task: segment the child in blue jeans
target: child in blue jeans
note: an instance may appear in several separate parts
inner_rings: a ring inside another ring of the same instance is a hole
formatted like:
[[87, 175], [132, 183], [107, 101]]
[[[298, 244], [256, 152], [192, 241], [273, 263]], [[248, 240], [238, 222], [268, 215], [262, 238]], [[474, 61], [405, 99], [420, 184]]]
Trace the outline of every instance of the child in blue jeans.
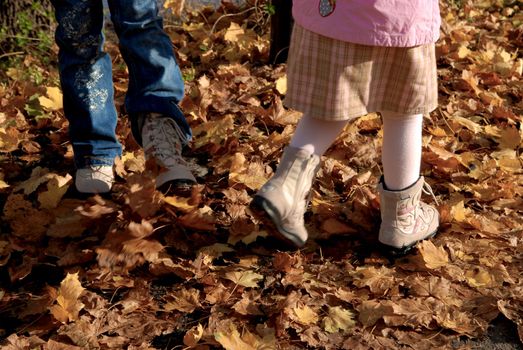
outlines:
[[[182, 147], [192, 138], [191, 130], [178, 105], [184, 94], [184, 83], [174, 55], [171, 41], [164, 31], [156, 0], [108, 0], [111, 18], [119, 40], [120, 49], [129, 71], [129, 83], [125, 104], [131, 123], [133, 134], [138, 143], [143, 146], [147, 159], [155, 159], [161, 171], [156, 180], [156, 187], [163, 189], [171, 186], [184, 188], [196, 182], [181, 154]], [[113, 168], [114, 158], [121, 155], [121, 147], [115, 133], [117, 114], [114, 104], [111, 59], [103, 50], [103, 27], [104, 17], [102, 0], [52, 0], [57, 20], [56, 41], [59, 47], [59, 69], [64, 102], [64, 113], [70, 124], [69, 129], [77, 169], [75, 183], [78, 191], [84, 193], [102, 193], [110, 191], [114, 181]]]

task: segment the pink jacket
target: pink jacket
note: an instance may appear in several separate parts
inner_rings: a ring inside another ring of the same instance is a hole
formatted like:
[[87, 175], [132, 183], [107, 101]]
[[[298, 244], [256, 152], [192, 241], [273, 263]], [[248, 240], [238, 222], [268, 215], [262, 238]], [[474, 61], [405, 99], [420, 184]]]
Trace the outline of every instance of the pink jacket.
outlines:
[[440, 17], [438, 0], [293, 0], [293, 16], [296, 22], [303, 27], [318, 34], [339, 40], [360, 44], [375, 46], [410, 47], [434, 42], [439, 38]]

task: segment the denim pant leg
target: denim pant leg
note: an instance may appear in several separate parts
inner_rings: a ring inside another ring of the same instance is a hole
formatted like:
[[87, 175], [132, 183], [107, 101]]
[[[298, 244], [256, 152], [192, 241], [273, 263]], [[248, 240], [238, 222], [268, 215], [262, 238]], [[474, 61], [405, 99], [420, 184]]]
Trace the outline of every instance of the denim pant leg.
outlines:
[[143, 121], [139, 120], [140, 114], [146, 112], [157, 112], [173, 118], [185, 133], [188, 141], [192, 138], [191, 130], [183, 114], [178, 106], [178, 102], [183, 98], [184, 90], [184, 83], [179, 67], [175, 58], [171, 41], [163, 29], [163, 22], [158, 12], [158, 0], [108, 0], [112, 21], [119, 39], [121, 53], [129, 68], [129, 86], [126, 98], [126, 106], [133, 128], [133, 134], [136, 140], [141, 144], [141, 128]]
[[60, 77], [63, 93], [65, 115], [69, 122], [69, 133], [75, 156], [75, 163], [78, 168], [102, 164], [111, 165], [115, 157], [121, 154], [121, 146], [117, 140], [115, 133], [117, 115], [113, 99], [113, 93], [112, 70], [110, 57], [103, 50], [103, 9], [102, 0], [52, 0], [58, 25], [55, 38], [59, 48], [59, 67]]

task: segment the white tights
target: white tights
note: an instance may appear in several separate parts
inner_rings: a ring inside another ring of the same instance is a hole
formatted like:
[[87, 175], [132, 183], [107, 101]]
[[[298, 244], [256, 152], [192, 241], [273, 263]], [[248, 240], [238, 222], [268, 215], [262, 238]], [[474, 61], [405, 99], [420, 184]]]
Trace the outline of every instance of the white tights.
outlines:
[[[422, 114], [407, 115], [391, 112], [381, 112], [383, 119], [383, 132], [382, 163], [384, 171], [385, 187], [390, 190], [401, 190], [407, 188], [418, 180], [420, 173], [422, 138], [422, 126], [423, 118]], [[304, 115], [298, 124], [296, 131], [290, 143], [292, 147], [303, 149], [318, 155], [323, 155], [341, 132], [347, 123], [346, 121], [325, 121]]]

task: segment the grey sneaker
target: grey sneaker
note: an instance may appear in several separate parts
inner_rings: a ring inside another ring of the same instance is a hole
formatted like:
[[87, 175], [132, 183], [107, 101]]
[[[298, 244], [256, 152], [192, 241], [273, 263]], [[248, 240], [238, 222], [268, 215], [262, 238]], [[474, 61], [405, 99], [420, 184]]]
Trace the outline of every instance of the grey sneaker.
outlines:
[[76, 173], [75, 184], [78, 191], [82, 193], [106, 193], [110, 191], [114, 182], [114, 174], [112, 165], [94, 165], [86, 168], [77, 169]]
[[298, 248], [304, 245], [309, 235], [304, 224], [304, 215], [308, 204], [311, 187], [320, 164], [320, 157], [301, 149], [294, 148], [289, 146], [285, 150], [279, 165], [275, 174], [258, 192], [251, 203], [251, 207], [256, 214], [269, 220], [265, 221], [275, 228], [274, 234], [286, 243]]
[[188, 166], [186, 161], [182, 158], [182, 148], [187, 142], [184, 134], [174, 120], [157, 113], [149, 113], [145, 118], [141, 133], [143, 146], [146, 159], [154, 159], [156, 163], [160, 168], [160, 172], [157, 176], [156, 181], [156, 187], [164, 192], [171, 190], [182, 191], [189, 190], [196, 181]]
[[421, 176], [416, 183], [406, 189], [399, 191], [390, 191], [385, 189], [383, 179], [378, 186], [378, 191], [380, 195], [381, 216], [382, 220], [379, 233], [379, 241], [387, 246], [391, 247], [393, 252], [400, 253], [405, 253], [418, 242], [431, 237], [435, 235], [439, 224], [439, 214], [436, 208], [420, 201], [422, 192], [428, 193], [434, 196], [430, 187]]

